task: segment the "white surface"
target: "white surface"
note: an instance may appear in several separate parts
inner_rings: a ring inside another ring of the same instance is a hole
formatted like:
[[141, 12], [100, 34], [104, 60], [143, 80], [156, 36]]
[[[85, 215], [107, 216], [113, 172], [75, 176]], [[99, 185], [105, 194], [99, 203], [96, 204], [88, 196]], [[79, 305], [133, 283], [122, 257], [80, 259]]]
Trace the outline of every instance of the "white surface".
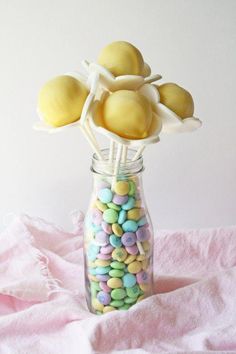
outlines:
[[64, 226], [69, 226], [69, 212], [75, 208], [86, 209], [88, 203], [92, 181], [92, 177], [89, 170], [91, 150], [81, 133], [74, 129], [53, 136], [33, 131], [32, 126], [36, 119], [36, 99], [39, 88], [48, 79], [59, 74], [79, 68], [81, 59], [95, 60], [101, 47], [114, 40], [127, 40], [134, 43], [143, 52], [145, 61], [149, 63], [155, 72], [161, 73], [166, 82], [176, 82], [192, 92], [196, 106], [195, 115], [203, 120], [204, 125], [199, 131], [189, 134], [165, 137], [156, 145], [148, 147], [145, 156], [146, 171], [144, 177], [146, 196], [155, 226], [163, 228], [202, 227], [232, 224], [236, 222], [236, 131], [235, 86], [236, 47], [235, 43], [236, 23], [235, 19], [236, 1], [198, 0], [194, 1], [108, 0], [91, 1], [67, 0], [59, 1], [37, 0], [1, 0], [0, 5], [0, 40], [1, 56], [0, 98], [1, 110], [0, 148], [1, 169], [0, 178], [0, 226], [5, 215], [10, 212], [16, 213], [23, 212], [40, 216]]

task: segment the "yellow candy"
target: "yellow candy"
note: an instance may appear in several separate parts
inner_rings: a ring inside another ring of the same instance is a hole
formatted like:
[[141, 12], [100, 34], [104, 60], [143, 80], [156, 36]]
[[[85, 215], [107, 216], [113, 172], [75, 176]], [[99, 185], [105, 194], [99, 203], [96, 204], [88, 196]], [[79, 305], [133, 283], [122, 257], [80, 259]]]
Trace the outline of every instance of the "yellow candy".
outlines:
[[40, 91], [38, 99], [38, 107], [43, 119], [45, 120], [45, 122], [52, 126], [57, 127], [63, 126], [79, 120], [80, 118], [84, 103], [88, 95], [88, 91], [84, 84], [79, 81], [71, 76], [63, 75], [64, 76], [59, 76], [49, 81], [44, 85]]
[[100, 211], [104, 212], [107, 208], [106, 204], [102, 203], [100, 200], [96, 200], [95, 205]]
[[94, 262], [90, 261], [88, 261], [88, 267], [91, 268], [96, 268], [96, 264]]
[[149, 291], [150, 289], [150, 285], [148, 284], [139, 284], [140, 289], [145, 292]]
[[165, 83], [167, 84], [159, 85], [158, 89], [160, 96], [160, 102], [177, 114], [180, 118], [184, 119], [185, 118], [191, 117], [193, 116], [194, 108], [194, 104], [193, 99], [190, 93], [181, 87], [173, 83]]
[[115, 248], [112, 253], [112, 258], [120, 262], [123, 262], [127, 257], [127, 251], [122, 247], [117, 247], [119, 248]]
[[95, 262], [94, 262], [97, 267], [105, 267], [110, 265], [110, 261], [108, 260], [96, 259]]
[[150, 248], [150, 244], [148, 240], [142, 242], [142, 246], [145, 252], [149, 251]]
[[99, 282], [99, 280], [95, 277], [97, 276], [91, 275], [93, 274], [88, 274], [88, 277], [90, 281]]
[[137, 303], [143, 300], [144, 298], [145, 300], [145, 295], [142, 295], [138, 297], [137, 302]]
[[146, 259], [142, 261], [142, 268], [143, 270], [147, 270], [147, 269], [149, 265], [149, 261], [150, 260]]
[[129, 186], [128, 182], [124, 181], [117, 181], [114, 187], [115, 194], [116, 193], [123, 196], [124, 195], [128, 194], [129, 190]]
[[140, 208], [142, 204], [141, 200], [136, 200], [135, 205], [133, 205], [137, 208]]
[[143, 210], [140, 208], [132, 208], [134, 209], [130, 209], [127, 213], [127, 217], [128, 219], [137, 221], [141, 218], [143, 214]]
[[111, 278], [107, 281], [107, 285], [111, 288], [113, 289], [120, 288], [121, 288], [123, 284], [121, 279], [119, 278]]
[[103, 311], [103, 313], [107, 313], [115, 310], [117, 309], [112, 306], [104, 306]]
[[138, 255], [136, 258], [137, 261], [144, 261], [146, 259], [146, 255], [145, 255], [141, 254], [143, 255]]
[[151, 104], [147, 98], [138, 92], [127, 90], [119, 90], [115, 92], [110, 94], [104, 102], [103, 107], [103, 122], [105, 127], [112, 132], [117, 134], [122, 137], [130, 139], [142, 139], [147, 137], [149, 133], [149, 129], [151, 125], [152, 121], [152, 109]]
[[123, 233], [123, 230], [119, 224], [115, 223], [116, 224], [112, 224], [112, 230], [113, 232], [116, 236], [121, 237]]
[[114, 76], [127, 75], [148, 75], [149, 71], [148, 67], [144, 65], [143, 57], [139, 50], [131, 44], [127, 42], [123, 41], [117, 41], [108, 45], [101, 51], [98, 59], [98, 63], [106, 68], [113, 73]]
[[131, 263], [136, 259], [136, 255], [129, 255], [124, 262], [126, 264], [130, 264]]
[[142, 268], [142, 266], [141, 262], [137, 261], [135, 261], [131, 263], [128, 266], [128, 271], [133, 274], [136, 274], [140, 272]]
[[95, 310], [99, 311], [103, 311], [104, 307], [104, 305], [99, 302], [98, 299], [94, 298], [92, 300], [92, 306]]

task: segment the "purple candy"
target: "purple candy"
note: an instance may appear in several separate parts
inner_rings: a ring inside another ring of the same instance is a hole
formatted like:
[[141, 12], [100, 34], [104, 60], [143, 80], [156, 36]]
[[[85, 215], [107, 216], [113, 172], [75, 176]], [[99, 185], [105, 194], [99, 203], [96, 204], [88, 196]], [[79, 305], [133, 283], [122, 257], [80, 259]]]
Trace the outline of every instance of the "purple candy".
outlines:
[[114, 249], [115, 248], [111, 245], [106, 245], [108, 246], [101, 247], [100, 252], [103, 254], [108, 254], [112, 253], [112, 252]]
[[109, 183], [105, 181], [101, 180], [102, 181], [97, 182], [97, 188], [98, 190], [106, 188], [111, 188], [111, 187], [110, 183]]
[[104, 254], [101, 253], [97, 254], [97, 256], [98, 259], [108, 260], [112, 258], [111, 254]]
[[108, 244], [109, 242], [109, 235], [103, 231], [100, 231], [96, 233], [95, 238], [96, 244], [101, 245], [99, 246], [104, 246]]
[[104, 221], [103, 221], [101, 225], [103, 230], [108, 234], [112, 234], [112, 229], [111, 225], [107, 223]]
[[102, 213], [99, 209], [95, 208], [93, 208], [91, 214], [92, 222], [96, 225], [100, 225], [103, 219], [102, 214]]
[[97, 294], [97, 298], [101, 304], [106, 305], [108, 305], [110, 303], [111, 299], [111, 298], [110, 294], [103, 291], [101, 291]]
[[139, 284], [143, 284], [148, 283], [149, 279], [148, 273], [144, 271], [142, 271], [138, 273], [137, 272], [136, 277], [137, 281]]
[[126, 195], [123, 196], [115, 194], [112, 201], [117, 205], [121, 205], [125, 204], [128, 200], [128, 196]]
[[106, 282], [101, 281], [99, 284], [100, 288], [105, 292], [107, 293], [111, 292], [111, 288], [106, 284]]
[[122, 235], [121, 240], [123, 245], [126, 246], [133, 246], [136, 242], [136, 237], [135, 233], [131, 232], [126, 232]]
[[148, 228], [143, 226], [141, 228], [140, 226], [136, 232], [137, 240], [141, 242], [142, 242], [149, 239], [150, 237], [150, 232]]
[[132, 246], [129, 246], [125, 247], [126, 250], [129, 254], [134, 255], [138, 254], [139, 251], [137, 246], [136, 244]]
[[100, 275], [102, 274], [97, 274], [96, 277], [100, 282], [105, 282], [110, 279], [110, 276], [108, 274]]

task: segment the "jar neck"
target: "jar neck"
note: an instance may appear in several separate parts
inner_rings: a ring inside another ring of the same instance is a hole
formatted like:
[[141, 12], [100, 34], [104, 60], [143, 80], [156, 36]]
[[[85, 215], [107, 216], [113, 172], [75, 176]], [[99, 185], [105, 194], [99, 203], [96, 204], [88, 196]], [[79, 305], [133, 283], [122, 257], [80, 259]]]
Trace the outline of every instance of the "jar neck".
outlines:
[[116, 166], [116, 162], [117, 150], [115, 149], [114, 153], [112, 158], [110, 158], [109, 153], [109, 149], [104, 149], [101, 151], [104, 158], [102, 161], [98, 159], [96, 154], [93, 155], [92, 160], [91, 171], [96, 174], [105, 176], [110, 177], [117, 175], [117, 176], [132, 176], [141, 173], [144, 169], [142, 156], [139, 156], [137, 159], [133, 160], [133, 158], [135, 155], [136, 151], [132, 149], [128, 150], [125, 162], [123, 161], [122, 156], [120, 162], [117, 174], [115, 172]]

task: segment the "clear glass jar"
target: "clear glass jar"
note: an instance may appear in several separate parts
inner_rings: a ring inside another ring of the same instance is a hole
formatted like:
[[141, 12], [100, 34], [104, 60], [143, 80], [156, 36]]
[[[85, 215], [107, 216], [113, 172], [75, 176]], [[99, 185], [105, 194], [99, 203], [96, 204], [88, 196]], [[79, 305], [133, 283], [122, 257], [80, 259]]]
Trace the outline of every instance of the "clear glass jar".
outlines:
[[143, 160], [141, 156], [137, 160], [132, 161], [135, 151], [129, 150], [125, 164], [121, 162], [118, 175], [114, 176], [111, 171], [114, 170], [114, 163], [109, 162], [109, 149], [103, 150], [104, 161], [98, 160], [94, 154], [91, 169], [93, 176], [93, 189], [90, 203], [85, 219], [84, 239], [85, 281], [87, 306], [92, 313], [101, 314], [115, 310], [127, 310], [135, 304], [153, 293], [153, 271], [152, 267], [153, 253], [153, 228], [145, 202], [142, 183]]

